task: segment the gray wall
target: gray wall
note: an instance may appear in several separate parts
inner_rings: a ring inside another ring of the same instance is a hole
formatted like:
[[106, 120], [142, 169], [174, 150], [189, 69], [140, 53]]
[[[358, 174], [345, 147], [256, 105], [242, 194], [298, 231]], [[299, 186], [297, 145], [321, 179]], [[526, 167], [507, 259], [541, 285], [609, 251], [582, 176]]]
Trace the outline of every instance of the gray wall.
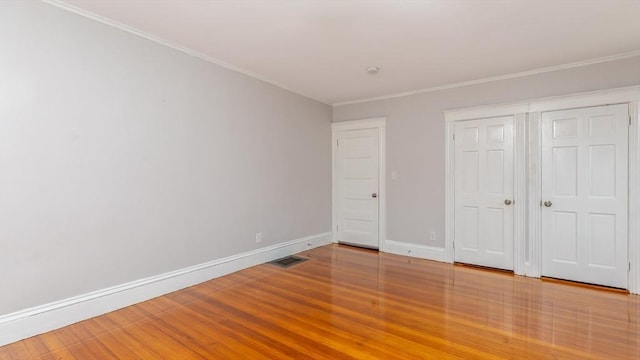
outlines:
[[[0, 1], [0, 29], [0, 315], [11, 312], [297, 238], [330, 231], [331, 183], [330, 135], [331, 107], [308, 99], [122, 31], [37, 1]], [[255, 244], [255, 232], [263, 232], [263, 243]]]
[[[630, 59], [552, 72], [525, 77], [426, 93], [393, 99], [334, 107], [334, 121], [341, 121], [382, 116], [387, 116], [386, 140], [387, 226], [387, 239], [398, 241], [444, 247], [445, 192], [445, 145], [444, 140], [445, 126], [443, 110], [517, 101], [640, 84], [640, 56]], [[431, 230], [437, 233], [436, 241], [430, 241], [428, 235]], [[397, 180], [391, 180], [390, 173], [397, 170]]]

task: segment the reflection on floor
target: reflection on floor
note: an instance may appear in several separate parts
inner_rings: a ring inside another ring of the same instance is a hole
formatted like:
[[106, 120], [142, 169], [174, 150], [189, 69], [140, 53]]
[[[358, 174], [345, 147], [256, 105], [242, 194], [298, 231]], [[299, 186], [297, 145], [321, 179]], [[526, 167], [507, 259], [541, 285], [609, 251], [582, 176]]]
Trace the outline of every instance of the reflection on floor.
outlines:
[[623, 294], [544, 281], [336, 245], [330, 245], [299, 254], [311, 260], [289, 268], [280, 268], [266, 264], [254, 267], [183, 290], [29, 339], [0, 348], [0, 359], [420, 359], [426, 358], [497, 359], [568, 359], [638, 359], [640, 355], [640, 296]]

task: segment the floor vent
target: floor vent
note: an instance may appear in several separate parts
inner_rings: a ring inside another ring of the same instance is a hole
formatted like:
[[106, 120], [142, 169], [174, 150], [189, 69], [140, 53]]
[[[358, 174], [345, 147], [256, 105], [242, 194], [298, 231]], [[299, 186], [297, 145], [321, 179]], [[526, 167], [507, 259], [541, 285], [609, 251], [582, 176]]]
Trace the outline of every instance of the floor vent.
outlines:
[[280, 267], [285, 268], [301, 263], [308, 260], [307, 258], [304, 258], [296, 256], [288, 256], [283, 258], [282, 258], [271, 261], [269, 263]]

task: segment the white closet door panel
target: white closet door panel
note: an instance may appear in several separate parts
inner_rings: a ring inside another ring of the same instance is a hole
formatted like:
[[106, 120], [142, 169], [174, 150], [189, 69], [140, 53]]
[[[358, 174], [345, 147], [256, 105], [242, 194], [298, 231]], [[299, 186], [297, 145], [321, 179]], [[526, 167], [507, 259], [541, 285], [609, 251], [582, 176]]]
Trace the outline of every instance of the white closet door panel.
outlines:
[[487, 207], [485, 211], [486, 241], [486, 252], [499, 255], [504, 255], [505, 249], [505, 236], [504, 232], [505, 226], [504, 221], [505, 219], [504, 208], [497, 208]]
[[512, 200], [513, 192], [513, 116], [509, 116], [456, 122], [455, 131], [455, 251], [455, 261], [504, 269], [513, 270], [513, 206], [505, 204], [505, 200]]
[[577, 265], [578, 257], [577, 239], [578, 233], [578, 228], [577, 213], [569, 211], [552, 211], [552, 231], [557, 238], [562, 239], [562, 241], [557, 241], [553, 243], [553, 257], [555, 261], [567, 264]]
[[628, 258], [627, 253], [627, 200], [628, 106], [623, 104], [542, 113], [542, 199], [543, 203], [542, 220], [542, 275], [546, 276], [623, 288], [627, 287]]
[[464, 223], [460, 233], [459, 246], [460, 252], [476, 252], [480, 251], [479, 237], [480, 231], [479, 223], [480, 213], [478, 206], [463, 206], [461, 212], [460, 221]]

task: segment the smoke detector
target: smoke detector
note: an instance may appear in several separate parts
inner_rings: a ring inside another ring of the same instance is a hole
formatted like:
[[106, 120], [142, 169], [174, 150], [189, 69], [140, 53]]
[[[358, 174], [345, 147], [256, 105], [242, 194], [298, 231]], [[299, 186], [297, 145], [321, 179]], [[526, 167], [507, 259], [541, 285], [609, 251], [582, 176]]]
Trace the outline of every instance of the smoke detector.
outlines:
[[375, 66], [371, 66], [366, 69], [366, 70], [369, 74], [373, 75], [378, 73], [380, 69], [379, 67]]

